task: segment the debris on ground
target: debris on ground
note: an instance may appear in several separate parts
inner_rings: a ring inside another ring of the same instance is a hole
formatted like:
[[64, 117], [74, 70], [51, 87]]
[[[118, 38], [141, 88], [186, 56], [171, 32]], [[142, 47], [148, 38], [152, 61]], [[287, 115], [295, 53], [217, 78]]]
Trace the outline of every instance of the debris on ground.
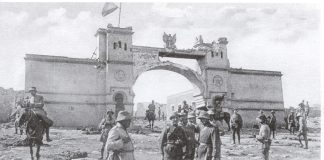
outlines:
[[60, 154], [58, 155], [62, 156], [65, 160], [70, 160], [80, 158], [86, 158], [88, 156], [87, 152], [76, 151], [72, 152], [74, 151], [64, 151]]
[[88, 135], [101, 134], [101, 132], [99, 130], [92, 127], [88, 128], [84, 128], [80, 130], [83, 131], [80, 133]]

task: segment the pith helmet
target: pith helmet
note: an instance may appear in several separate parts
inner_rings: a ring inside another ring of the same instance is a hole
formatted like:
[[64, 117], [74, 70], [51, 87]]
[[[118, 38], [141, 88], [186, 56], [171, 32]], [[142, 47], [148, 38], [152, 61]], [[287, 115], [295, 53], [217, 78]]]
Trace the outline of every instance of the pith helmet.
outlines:
[[29, 92], [33, 91], [37, 91], [36, 87], [31, 87], [30, 89], [29, 87]]
[[191, 118], [195, 118], [196, 117], [194, 112], [190, 112], [188, 115], [188, 119]]
[[205, 111], [201, 111], [199, 114], [198, 119], [208, 119], [209, 121], [210, 118], [209, 114]]
[[172, 120], [174, 118], [179, 117], [179, 114], [177, 112], [173, 112], [173, 113], [170, 117], [169, 119]]
[[131, 116], [129, 112], [125, 111], [120, 111], [118, 114], [116, 121], [119, 122], [120, 121], [127, 120], [131, 120]]

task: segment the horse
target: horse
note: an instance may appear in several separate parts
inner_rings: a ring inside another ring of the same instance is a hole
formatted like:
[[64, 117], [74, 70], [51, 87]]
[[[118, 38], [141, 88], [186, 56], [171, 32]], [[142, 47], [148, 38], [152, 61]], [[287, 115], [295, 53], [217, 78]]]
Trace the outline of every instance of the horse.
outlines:
[[153, 130], [155, 117], [155, 113], [152, 111], [148, 111], [145, 118], [146, 119], [149, 121], [149, 127], [152, 131]]
[[223, 120], [225, 121], [228, 127], [228, 131], [230, 131], [230, 113], [226, 112], [224, 112], [224, 115], [222, 119]]
[[36, 156], [37, 160], [41, 159], [40, 158], [40, 148], [43, 143], [42, 141], [44, 133], [45, 133], [45, 126], [44, 126], [42, 121], [36, 114], [33, 110], [29, 108], [25, 108], [20, 118], [19, 122], [19, 126], [20, 126], [25, 123], [27, 124], [26, 131], [27, 138], [27, 142], [29, 143], [31, 159], [34, 160], [33, 153], [33, 145], [35, 144], [37, 147]]

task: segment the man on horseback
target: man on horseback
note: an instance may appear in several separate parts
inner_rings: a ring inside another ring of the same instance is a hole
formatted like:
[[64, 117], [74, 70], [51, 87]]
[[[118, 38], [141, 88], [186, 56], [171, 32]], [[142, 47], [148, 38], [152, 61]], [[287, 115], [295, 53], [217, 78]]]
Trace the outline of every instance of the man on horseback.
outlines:
[[32, 87], [29, 90], [30, 95], [31, 93], [31, 97], [27, 99], [27, 107], [29, 107], [34, 111], [36, 115], [42, 119], [44, 127], [46, 128], [46, 141], [48, 142], [52, 141], [49, 136], [49, 127], [53, 125], [53, 121], [47, 117], [47, 114], [43, 108], [44, 106], [44, 100], [43, 96], [35, 94], [37, 93], [36, 87]]

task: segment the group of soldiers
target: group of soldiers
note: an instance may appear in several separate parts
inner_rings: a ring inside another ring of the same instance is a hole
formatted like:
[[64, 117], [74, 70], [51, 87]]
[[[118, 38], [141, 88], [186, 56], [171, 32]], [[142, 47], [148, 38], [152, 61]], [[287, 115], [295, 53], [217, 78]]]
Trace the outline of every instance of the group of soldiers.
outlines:
[[[164, 129], [161, 135], [161, 141], [160, 145], [162, 156], [164, 160], [221, 160], [221, 138], [225, 133], [222, 123], [222, 120], [218, 114], [219, 101], [214, 98], [212, 106], [198, 107], [191, 111], [189, 107], [184, 100], [184, 108], [179, 112], [175, 112], [169, 117], [172, 123]], [[103, 159], [105, 150], [107, 151], [106, 159], [113, 160], [134, 160], [134, 148], [133, 143], [126, 129], [130, 126], [132, 117], [130, 113], [126, 111], [119, 111], [116, 119], [112, 110], [108, 110], [99, 125], [102, 132], [100, 139], [102, 143], [101, 152], [101, 157], [98, 159]], [[269, 153], [271, 142], [271, 131], [273, 135], [275, 139], [276, 123], [275, 111], [271, 111], [271, 116], [266, 116], [262, 110], [256, 119], [260, 127], [259, 133], [255, 138], [262, 143], [262, 153], [265, 160], [269, 159]], [[29, 89], [30, 97], [26, 98], [19, 106], [26, 109], [32, 109], [37, 116], [41, 118], [41, 125], [44, 125], [46, 130], [46, 140], [51, 141], [49, 134], [49, 128], [53, 123], [46, 115], [44, 108], [44, 101], [43, 97], [37, 94], [36, 86]], [[296, 118], [299, 128], [298, 136], [301, 147], [303, 147], [300, 137], [303, 136], [305, 140], [305, 148], [308, 149], [307, 131], [306, 120], [310, 109], [302, 102], [297, 110]], [[237, 109], [233, 109], [233, 113], [230, 118], [230, 124], [232, 131], [232, 136], [233, 144], [235, 144], [235, 134], [238, 134], [238, 144], [240, 144], [240, 131], [243, 125], [243, 120]], [[148, 109], [155, 109], [154, 103]], [[291, 117], [287, 119], [296, 119]]]

